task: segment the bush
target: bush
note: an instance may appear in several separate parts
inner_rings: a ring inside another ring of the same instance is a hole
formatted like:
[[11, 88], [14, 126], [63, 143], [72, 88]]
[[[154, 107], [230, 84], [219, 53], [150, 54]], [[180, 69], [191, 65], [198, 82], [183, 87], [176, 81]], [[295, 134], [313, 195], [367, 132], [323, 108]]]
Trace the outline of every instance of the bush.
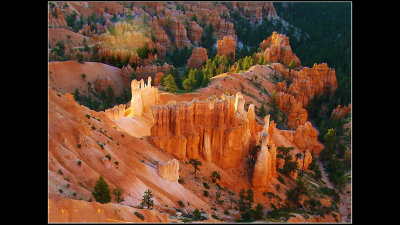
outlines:
[[81, 144], [78, 144], [77, 147], [80, 148], [81, 148]]
[[76, 163], [80, 166], [81, 165], [81, 161], [80, 160]]
[[196, 220], [200, 220], [201, 219], [201, 215], [200, 211], [196, 208], [193, 212], [194, 219]]
[[185, 207], [185, 205], [183, 201], [179, 200], [178, 203], [181, 207]]
[[180, 184], [184, 184], [185, 183], [183, 178], [179, 178], [178, 181]]
[[203, 182], [203, 184], [204, 188], [209, 189], [210, 189], [210, 187], [207, 183]]
[[144, 220], [145, 219], [144, 215], [140, 213], [135, 211], [134, 213], [136, 216], [142, 220]]
[[285, 184], [285, 181], [283, 177], [279, 175], [278, 176], [278, 180], [283, 184]]
[[109, 160], [111, 160], [111, 156], [108, 154], [104, 156]]
[[207, 197], [209, 196], [209, 192], [206, 190], [204, 190], [203, 193], [204, 196]]

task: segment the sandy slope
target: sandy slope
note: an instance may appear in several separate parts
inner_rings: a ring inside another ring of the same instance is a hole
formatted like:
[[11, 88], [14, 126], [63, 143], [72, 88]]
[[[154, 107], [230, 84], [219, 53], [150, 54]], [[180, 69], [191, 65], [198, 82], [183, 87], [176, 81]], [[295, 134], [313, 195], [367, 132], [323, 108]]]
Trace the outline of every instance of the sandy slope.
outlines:
[[[58, 41], [62, 41], [64, 44], [69, 43], [73, 43], [71, 44], [75, 47], [84, 47], [83, 42], [84, 37], [86, 39], [86, 43], [87, 45], [91, 45], [95, 43], [92, 39], [92, 38], [85, 36], [63, 28], [50, 28], [48, 29], [49, 41], [49, 47], [53, 49]], [[67, 37], [68, 34], [71, 38], [70, 41]]]
[[[91, 82], [91, 87], [94, 88], [94, 84], [96, 79], [101, 79], [108, 80], [114, 84], [114, 92], [116, 96], [119, 96], [122, 92], [124, 86], [123, 81], [120, 75], [120, 69], [112, 66], [101, 63], [95, 62], [86, 62], [83, 64], [76, 61], [66, 61], [60, 62], [57, 61], [53, 62], [49, 62], [49, 87], [55, 89], [63, 94], [67, 92], [73, 93], [77, 87], [79, 90], [80, 94], [86, 94], [88, 87], [88, 82]], [[87, 75], [84, 81], [81, 76], [84, 72]]]

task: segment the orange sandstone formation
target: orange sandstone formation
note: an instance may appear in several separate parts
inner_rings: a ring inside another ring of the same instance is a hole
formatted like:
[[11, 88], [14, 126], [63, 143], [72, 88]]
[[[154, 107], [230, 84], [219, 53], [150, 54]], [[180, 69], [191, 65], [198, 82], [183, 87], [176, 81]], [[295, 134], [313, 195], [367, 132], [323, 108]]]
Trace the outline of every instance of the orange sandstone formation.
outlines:
[[192, 54], [188, 60], [187, 66], [190, 68], [194, 68], [201, 69], [201, 68], [205, 63], [208, 58], [206, 49], [202, 47], [198, 47], [194, 49], [193, 48]]
[[158, 86], [160, 83], [161, 78], [165, 75], [164, 74], [163, 72], [159, 72], [157, 73], [156, 74], [156, 75], [154, 79], [154, 86]]
[[279, 62], [283, 63], [287, 66], [292, 60], [295, 62], [295, 66], [297, 67], [301, 66], [301, 64], [299, 58], [293, 53], [289, 42], [289, 38], [287, 37], [283, 34], [279, 34], [274, 31], [272, 35], [266, 40], [264, 40], [260, 45], [261, 50], [265, 50], [262, 54], [264, 58], [265, 59], [269, 61], [267, 62]]
[[167, 162], [159, 165], [158, 168], [158, 172], [160, 176], [166, 180], [173, 182], [177, 182], [179, 178], [179, 161], [175, 159], [172, 160]]
[[153, 120], [153, 125], [151, 129], [151, 137], [149, 137], [149, 141], [158, 147], [182, 160], [189, 158], [201, 158], [207, 161], [211, 161], [222, 168], [232, 168], [237, 166], [241, 161], [248, 151], [251, 141], [252, 134], [249, 128], [250, 125], [248, 117], [249, 113], [244, 110], [244, 98], [239, 92], [235, 97], [222, 95], [220, 99], [213, 97], [200, 101], [196, 99], [190, 102], [171, 102], [164, 106], [152, 106]]
[[188, 33], [188, 37], [191, 42], [196, 43], [200, 43], [201, 41], [201, 40], [203, 29], [199, 24], [194, 21], [191, 21], [189, 26]]
[[261, 149], [258, 154], [256, 162], [254, 168], [252, 180], [252, 184], [255, 189], [267, 189], [273, 177], [277, 177], [276, 168], [276, 147], [273, 141], [273, 129], [277, 126], [273, 121], [269, 122], [270, 116], [268, 115], [264, 118], [265, 124], [263, 130], [258, 134], [261, 138]]
[[234, 62], [235, 56], [235, 49], [236, 43], [233, 37], [231, 36], [225, 36], [222, 40], [218, 40], [217, 45], [217, 54], [220, 55], [224, 55], [228, 57], [232, 56]]
[[344, 118], [347, 114], [351, 112], [351, 104], [347, 105], [349, 106], [343, 106], [345, 107], [341, 108], [341, 105], [339, 105], [332, 111], [331, 118], [335, 119]]
[[307, 150], [311, 151], [314, 150], [314, 155], [319, 155], [324, 146], [318, 141], [318, 131], [312, 126], [311, 122], [307, 121], [304, 125], [300, 125], [293, 134], [293, 141], [296, 146], [301, 150]]
[[158, 90], [156, 87], [152, 87], [151, 84], [151, 77], [148, 77], [148, 79], [147, 86], [144, 82], [142, 78], [140, 82], [134, 79], [131, 84], [132, 94], [131, 106], [127, 110], [124, 115], [131, 116], [142, 116], [142, 115], [150, 112], [150, 107], [153, 105], [158, 105], [159, 101], [159, 95]]

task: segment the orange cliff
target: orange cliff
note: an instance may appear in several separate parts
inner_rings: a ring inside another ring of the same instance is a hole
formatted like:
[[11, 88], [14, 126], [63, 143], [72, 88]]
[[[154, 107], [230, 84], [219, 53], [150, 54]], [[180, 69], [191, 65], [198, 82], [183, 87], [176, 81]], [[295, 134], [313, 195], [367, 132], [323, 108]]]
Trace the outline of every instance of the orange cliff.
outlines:
[[235, 59], [235, 53], [236, 43], [233, 37], [231, 36], [225, 36], [222, 40], [218, 40], [217, 45], [217, 54], [220, 55], [224, 55], [228, 57], [232, 56], [233, 58], [233, 62]]
[[[289, 40], [290, 39], [283, 34], [279, 34], [274, 31], [270, 37], [269, 36], [267, 40], [265, 40], [260, 44], [260, 48], [265, 51], [264, 52], [260, 54], [269, 62], [279, 62], [283, 63], [287, 66], [292, 60], [295, 62], [295, 66], [297, 67], [301, 66], [301, 63], [299, 59], [292, 51]], [[260, 57], [259, 53], [257, 57]]]
[[237, 92], [236, 97], [230, 96], [222, 95], [220, 99], [213, 97], [200, 101], [196, 99], [190, 102], [182, 102], [176, 103], [172, 101], [168, 104], [164, 106], [152, 106], [153, 120], [153, 124], [149, 141], [156, 146], [172, 154], [180, 160], [190, 158], [209, 160], [222, 168], [233, 168], [237, 166], [248, 152], [250, 146], [254, 145], [253, 141], [259, 128], [256, 126], [254, 116], [254, 106], [249, 108], [249, 112], [244, 111], [244, 100], [242, 94]]
[[187, 66], [190, 68], [194, 68], [201, 69], [201, 68], [205, 63], [208, 58], [206, 49], [202, 47], [198, 47], [194, 49], [193, 49], [192, 53], [189, 59], [188, 58]]

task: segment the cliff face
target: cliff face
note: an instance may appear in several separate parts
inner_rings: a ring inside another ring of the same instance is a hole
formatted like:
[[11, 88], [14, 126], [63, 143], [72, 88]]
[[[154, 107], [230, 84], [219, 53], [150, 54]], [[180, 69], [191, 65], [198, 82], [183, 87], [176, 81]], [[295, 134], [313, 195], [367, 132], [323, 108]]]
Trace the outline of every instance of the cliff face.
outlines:
[[168, 23], [169, 32], [170, 32], [174, 41], [174, 42], [178, 48], [183, 48], [184, 46], [189, 44], [189, 41], [187, 37], [187, 32], [185, 27], [183, 23], [174, 17], [171, 17], [171, 18]]
[[269, 122], [269, 115], [267, 115], [264, 120], [265, 120], [265, 124], [263, 130], [258, 134], [261, 140], [261, 149], [258, 154], [256, 162], [254, 168], [252, 180], [252, 184], [255, 189], [267, 189], [273, 177], [277, 177], [276, 169], [277, 165], [276, 156], [276, 147], [273, 141], [273, 137], [274, 133], [273, 131], [276, 125], [273, 121]]
[[128, 116], [142, 116], [142, 115], [150, 112], [150, 107], [153, 105], [158, 105], [159, 101], [159, 95], [158, 90], [156, 87], [152, 87], [151, 84], [151, 77], [148, 77], [148, 81], [147, 86], [144, 82], [142, 78], [140, 82], [134, 79], [131, 84], [132, 92], [131, 107], [124, 113]]
[[265, 59], [269, 61], [267, 62], [281, 62], [287, 65], [293, 60], [295, 62], [295, 66], [298, 67], [301, 65], [299, 58], [293, 53], [291, 48], [290, 46], [289, 39], [283, 34], [279, 34], [275, 32], [273, 32], [273, 34], [261, 43], [260, 46], [261, 49], [265, 50], [262, 54], [264, 58]]
[[217, 54], [220, 55], [224, 55], [228, 57], [232, 55], [234, 62], [235, 56], [235, 49], [236, 43], [233, 37], [231, 36], [225, 36], [222, 40], [218, 40], [217, 45]]
[[267, 17], [268, 20], [271, 20], [273, 18], [278, 18], [277, 14], [272, 2], [232, 2], [233, 10], [238, 9], [245, 17], [250, 19], [252, 21], [256, 21], [261, 22], [263, 18], [263, 17]]
[[172, 160], [167, 162], [159, 165], [158, 168], [158, 174], [163, 178], [166, 180], [173, 182], [177, 182], [179, 178], [179, 161], [175, 159]]
[[194, 49], [193, 48], [192, 54], [188, 60], [187, 66], [190, 68], [194, 68], [201, 69], [201, 68], [205, 63], [208, 58], [206, 49], [202, 47], [198, 47]]
[[201, 158], [207, 161], [211, 161], [222, 168], [232, 168], [237, 166], [248, 151], [251, 139], [256, 134], [251, 134], [250, 125], [248, 118], [248, 114], [244, 109], [244, 98], [239, 92], [235, 97], [222, 95], [220, 100], [212, 97], [202, 101], [194, 100], [190, 102], [171, 102], [167, 105], [163, 106], [152, 106], [153, 120], [153, 125], [151, 129], [151, 137], [149, 137], [149, 141], [158, 147], [174, 155], [179, 159], [184, 159], [193, 158], [197, 159]]
[[332, 111], [331, 118], [335, 119], [344, 118], [347, 114], [351, 112], [351, 104], [347, 105], [349, 106], [344, 106], [342, 109], [341, 105], [339, 105]]
[[124, 117], [125, 110], [126, 106], [125, 104], [121, 104], [117, 106], [112, 107], [114, 108], [107, 109], [105, 110], [105, 114], [109, 119], [114, 120], [114, 121], [119, 119], [123, 117]]

